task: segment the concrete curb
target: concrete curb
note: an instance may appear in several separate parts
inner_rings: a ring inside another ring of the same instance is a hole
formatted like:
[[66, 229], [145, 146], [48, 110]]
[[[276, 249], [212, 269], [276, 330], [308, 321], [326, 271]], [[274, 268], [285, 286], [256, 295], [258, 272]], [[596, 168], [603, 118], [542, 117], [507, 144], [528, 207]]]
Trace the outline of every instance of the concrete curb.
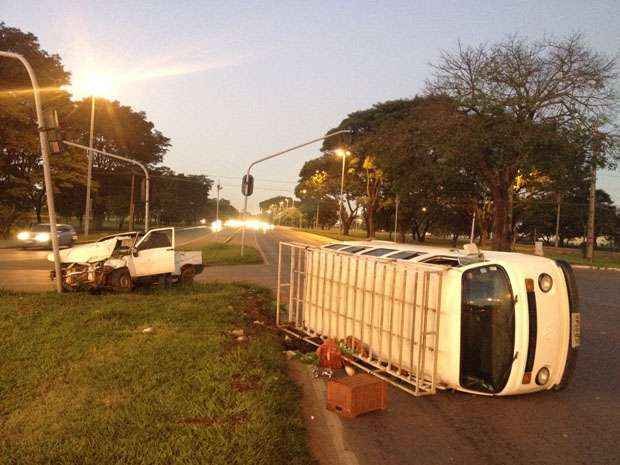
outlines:
[[303, 392], [302, 405], [302, 414], [308, 431], [309, 445], [314, 456], [321, 465], [359, 465], [359, 461], [353, 451], [347, 448], [344, 438], [344, 431], [341, 419], [336, 414], [326, 410], [326, 383], [322, 380], [313, 378], [310, 367], [297, 361], [288, 361], [289, 375], [301, 388]]
[[257, 249], [262, 258], [265, 265], [270, 265], [270, 263], [266, 255], [263, 250], [260, 246], [257, 236], [256, 232], [254, 232], [254, 240]]

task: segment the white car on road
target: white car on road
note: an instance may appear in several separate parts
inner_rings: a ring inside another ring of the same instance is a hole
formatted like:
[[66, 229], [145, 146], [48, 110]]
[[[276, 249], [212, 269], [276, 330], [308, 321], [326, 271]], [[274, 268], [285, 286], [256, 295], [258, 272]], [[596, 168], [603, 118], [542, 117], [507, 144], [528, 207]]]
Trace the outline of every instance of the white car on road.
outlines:
[[[175, 250], [175, 232], [173, 227], [149, 230], [146, 234], [130, 232], [107, 236], [94, 243], [77, 246], [60, 252], [63, 287], [67, 290], [110, 288], [119, 291], [130, 291], [135, 285], [152, 283], [157, 281], [191, 283], [195, 275], [201, 273], [204, 268], [201, 251], [183, 251]], [[48, 260], [53, 261], [53, 254], [48, 254]], [[56, 276], [52, 271], [52, 280]]]

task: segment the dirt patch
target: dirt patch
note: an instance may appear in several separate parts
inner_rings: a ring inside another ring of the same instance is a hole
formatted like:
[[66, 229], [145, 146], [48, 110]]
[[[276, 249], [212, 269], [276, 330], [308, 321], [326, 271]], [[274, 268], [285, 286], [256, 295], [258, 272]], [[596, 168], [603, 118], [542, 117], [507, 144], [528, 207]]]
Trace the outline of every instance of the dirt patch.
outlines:
[[233, 376], [231, 383], [231, 388], [238, 392], [243, 392], [252, 391], [258, 389], [260, 385], [260, 377], [256, 375], [251, 375], [246, 377], [238, 374]]

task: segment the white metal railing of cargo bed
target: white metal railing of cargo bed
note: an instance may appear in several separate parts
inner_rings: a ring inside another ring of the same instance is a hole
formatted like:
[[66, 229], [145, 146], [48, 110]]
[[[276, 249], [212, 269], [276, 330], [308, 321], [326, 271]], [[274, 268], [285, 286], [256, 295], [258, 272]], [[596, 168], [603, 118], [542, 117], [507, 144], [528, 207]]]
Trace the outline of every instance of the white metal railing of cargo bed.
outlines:
[[325, 338], [333, 338], [344, 343], [353, 354], [351, 363], [415, 395], [434, 394], [438, 386], [437, 375], [442, 283], [445, 267], [349, 254], [330, 249], [314, 247], [302, 244], [281, 242], [279, 246], [276, 318], [278, 327], [290, 334], [317, 345]]

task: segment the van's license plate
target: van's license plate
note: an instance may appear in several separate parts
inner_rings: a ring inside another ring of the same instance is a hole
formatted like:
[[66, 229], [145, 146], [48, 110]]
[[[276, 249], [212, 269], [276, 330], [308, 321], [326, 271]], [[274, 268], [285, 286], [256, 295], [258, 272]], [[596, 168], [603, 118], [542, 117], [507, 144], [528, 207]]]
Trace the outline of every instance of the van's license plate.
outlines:
[[579, 347], [581, 343], [580, 320], [580, 313], [571, 313], [571, 348], [575, 348]]

